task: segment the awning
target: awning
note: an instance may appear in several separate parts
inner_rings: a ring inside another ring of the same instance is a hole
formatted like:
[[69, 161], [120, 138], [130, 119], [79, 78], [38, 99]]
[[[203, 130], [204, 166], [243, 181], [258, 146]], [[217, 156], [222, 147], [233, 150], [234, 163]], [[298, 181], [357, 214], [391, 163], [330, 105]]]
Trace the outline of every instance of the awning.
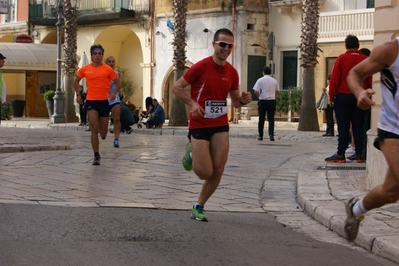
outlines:
[[56, 71], [57, 67], [57, 45], [52, 44], [12, 43], [0, 42], [0, 52], [6, 57], [4, 67], [1, 69], [6, 70], [39, 70]]

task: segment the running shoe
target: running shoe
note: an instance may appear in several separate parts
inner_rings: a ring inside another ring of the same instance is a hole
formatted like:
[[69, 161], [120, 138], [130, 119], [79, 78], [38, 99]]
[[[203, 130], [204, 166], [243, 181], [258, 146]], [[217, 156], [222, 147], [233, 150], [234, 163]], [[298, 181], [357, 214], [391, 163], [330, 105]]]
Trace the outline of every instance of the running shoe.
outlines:
[[96, 156], [93, 161], [92, 165], [100, 165], [101, 157], [100, 156]]
[[119, 140], [118, 139], [114, 139], [114, 141], [113, 145], [115, 148], [119, 148]]
[[344, 163], [346, 162], [345, 155], [339, 155], [336, 153], [330, 157], [326, 158], [325, 161], [329, 163]]
[[192, 161], [191, 154], [192, 150], [191, 143], [187, 143], [185, 154], [182, 160], [182, 163], [185, 170], [188, 171], [192, 170]]
[[363, 163], [367, 160], [361, 155], [357, 155], [355, 154], [346, 158], [351, 161], [356, 161], [358, 163]]
[[348, 241], [353, 242], [354, 242], [358, 234], [359, 230], [360, 222], [364, 219], [364, 215], [359, 216], [355, 216], [353, 213], [352, 209], [355, 204], [360, 199], [356, 198], [352, 198], [345, 202], [347, 217], [344, 224], [344, 230], [345, 234], [344, 236]]
[[197, 205], [195, 208], [193, 205], [191, 212], [191, 218], [196, 220], [206, 222], [208, 221], [208, 217], [204, 214], [204, 207], [202, 206]]
[[355, 154], [355, 151], [356, 153], [355, 147], [351, 146], [350, 147], [346, 149], [345, 154], [352, 154], [350, 155]]

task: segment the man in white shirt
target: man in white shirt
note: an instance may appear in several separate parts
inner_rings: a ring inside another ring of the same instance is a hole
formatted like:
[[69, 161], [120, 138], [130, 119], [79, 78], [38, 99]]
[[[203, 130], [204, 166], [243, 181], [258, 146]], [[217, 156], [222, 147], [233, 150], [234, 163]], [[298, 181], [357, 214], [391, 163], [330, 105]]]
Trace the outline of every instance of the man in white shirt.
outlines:
[[[3, 102], [6, 102], [6, 88], [4, 80], [2, 76], [2, 72], [0, 69], [0, 96], [1, 94], [0, 103], [0, 125], [1, 123], [1, 106]], [[0, 68], [3, 68], [5, 61], [3, 60], [7, 58], [5, 57], [0, 53]]]
[[267, 118], [269, 123], [268, 130], [270, 141], [274, 141], [274, 119], [276, 108], [276, 96], [279, 89], [278, 83], [275, 79], [270, 76], [271, 72], [271, 67], [265, 66], [263, 70], [263, 77], [258, 79], [253, 88], [255, 94], [259, 97], [258, 106], [259, 119], [258, 126], [258, 134], [259, 132], [258, 140], [263, 141], [263, 136], [265, 116], [267, 112]]

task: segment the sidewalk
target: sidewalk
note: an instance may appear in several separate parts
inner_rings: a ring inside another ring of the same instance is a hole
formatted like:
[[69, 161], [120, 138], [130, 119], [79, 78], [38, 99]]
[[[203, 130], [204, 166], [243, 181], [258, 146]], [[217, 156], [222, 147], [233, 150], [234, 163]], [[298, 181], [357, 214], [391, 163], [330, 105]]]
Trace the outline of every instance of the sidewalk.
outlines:
[[[267, 140], [260, 144], [275, 148], [279, 145], [287, 149], [285, 142], [298, 142], [298, 146], [291, 149], [302, 149], [310, 144], [313, 146], [330, 147], [329, 150], [322, 150], [317, 153], [301, 150], [307, 156], [296, 157], [298, 166], [291, 162], [281, 163], [278, 168], [283, 172], [295, 172], [297, 176], [296, 185], [297, 201], [303, 209], [307, 213], [315, 220], [321, 223], [331, 230], [343, 236], [343, 223], [346, 216], [343, 202], [350, 196], [357, 196], [362, 197], [367, 193], [365, 186], [366, 164], [347, 163], [343, 164], [325, 164], [324, 159], [336, 148], [336, 138], [320, 138], [322, 132], [301, 132], [296, 130], [297, 124], [277, 122], [276, 127], [276, 141], [272, 144]], [[1, 121], [0, 133], [0, 155], [7, 152], [17, 153], [21, 151], [42, 151], [49, 150], [56, 151], [77, 150], [78, 146], [87, 145], [77, 152], [88, 161], [92, 159], [91, 149], [88, 145], [89, 133], [83, 134], [72, 143], [67, 141], [67, 131], [79, 131], [84, 132], [84, 128], [75, 124], [50, 124], [48, 119], [26, 119], [22, 118], [9, 121]], [[399, 204], [392, 204], [368, 213], [365, 220], [361, 224], [361, 228], [355, 243], [373, 253], [399, 263]], [[158, 136], [187, 135], [187, 128], [165, 126], [161, 129], [139, 129], [134, 127], [132, 135], [141, 141], [145, 141], [145, 135]], [[271, 206], [256, 207], [256, 199], [249, 204], [231, 205], [232, 197], [226, 193], [224, 200], [226, 204], [219, 205], [211, 203], [209, 208], [214, 210], [267, 212], [271, 210]], [[188, 203], [172, 200], [161, 203], [153, 201], [142, 193], [140, 203], [125, 202], [121, 205], [128, 207], [185, 209]], [[253, 124], [248, 125], [236, 124], [230, 124], [230, 137], [235, 138], [256, 140], [257, 134], [257, 126]], [[37, 134], [27, 136], [22, 132], [15, 132], [14, 136], [2, 136], [1, 128], [12, 128], [53, 129], [47, 135]], [[149, 179], [154, 182], [158, 176], [139, 172], [138, 176], [133, 178], [142, 185]], [[44, 158], [51, 166], [49, 171], [56, 169], [58, 163], [64, 168], [65, 163], [57, 161], [67, 155], [60, 152], [60, 158]], [[126, 161], [115, 164], [122, 169], [131, 164], [131, 157], [133, 153], [117, 155]], [[51, 196], [40, 195], [32, 195], [32, 198], [51, 204], [59, 204], [60, 202], [51, 202]], [[147, 158], [137, 155], [133, 163], [142, 163], [151, 159], [154, 154], [149, 153]], [[181, 175], [168, 168], [167, 162], [161, 162], [165, 165], [164, 174], [173, 173], [175, 180], [179, 179]], [[94, 206], [91, 202], [70, 202], [64, 206]], [[62, 171], [62, 175], [72, 178], [77, 172], [69, 168]], [[259, 189], [258, 184], [254, 184], [252, 189], [242, 190], [242, 193], [250, 194]], [[248, 153], [259, 153], [258, 146], [253, 148], [243, 147]], [[199, 184], [190, 184], [188, 190], [196, 191]], [[0, 202], [23, 202], [20, 200], [5, 200], [0, 197]], [[85, 165], [75, 166], [79, 169], [90, 168]], [[281, 152], [273, 156], [283, 156], [285, 151]], [[112, 206], [112, 203], [100, 204], [102, 206]], [[186, 200], [186, 196], [181, 193], [182, 201]], [[115, 155], [110, 153], [105, 155], [110, 158]], [[172, 189], [166, 184], [162, 184], [164, 188]], [[165, 150], [171, 147], [165, 142]], [[170, 153], [168, 157], [180, 156]], [[132, 146], [133, 150], [143, 148]], [[0, 156], [0, 168], [3, 156]], [[243, 160], [242, 165], [249, 163]], [[69, 162], [75, 159], [68, 158]], [[33, 194], [37, 191], [29, 191]], [[307, 158], [304, 163], [303, 158]]]

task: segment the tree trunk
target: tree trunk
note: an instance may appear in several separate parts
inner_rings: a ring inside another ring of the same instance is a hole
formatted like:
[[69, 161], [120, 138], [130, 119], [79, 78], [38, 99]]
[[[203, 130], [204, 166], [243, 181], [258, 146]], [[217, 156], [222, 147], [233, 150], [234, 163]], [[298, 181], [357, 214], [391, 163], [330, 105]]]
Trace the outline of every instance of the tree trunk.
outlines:
[[63, 60], [64, 86], [65, 96], [65, 115], [67, 123], [76, 122], [79, 120], [76, 114], [75, 107], [74, 92], [75, 94], [74, 84], [74, 80], [76, 76], [76, 71], [78, 67], [77, 56], [77, 31], [78, 27], [77, 22], [78, 11], [71, 6], [71, 0], [64, 0], [64, 42], [63, 49], [64, 53]]
[[[176, 82], [179, 78], [183, 76], [185, 69], [185, 64], [186, 56], [185, 52], [186, 42], [186, 21], [188, 0], [176, 0], [172, 1], [174, 8], [174, 16], [175, 20], [174, 27], [174, 38], [173, 42], [174, 52], [174, 58], [173, 60], [175, 68], [174, 82]], [[174, 94], [172, 100], [171, 112], [169, 120], [169, 126], [188, 126], [188, 121], [186, 113], [185, 104], [178, 99]]]
[[[170, 119], [169, 120], [169, 126], [187, 126], [188, 124], [188, 119], [186, 113], [185, 104], [181, 101], [174, 95], [173, 94], [172, 102]], [[176, 69], [174, 77], [174, 82], [176, 82], [184, 73], [184, 71], [177, 71]]]
[[79, 122], [76, 112], [75, 100], [75, 96], [74, 81], [76, 76], [73, 74], [64, 74], [64, 78], [63, 87], [65, 90], [65, 118], [67, 123]]
[[314, 78], [315, 68], [314, 67], [310, 68], [303, 68], [303, 84], [302, 99], [300, 117], [298, 128], [299, 131], [320, 131], [317, 116], [317, 112], [315, 106], [315, 89]]
[[303, 71], [303, 82], [302, 87], [303, 87], [301, 108], [300, 117], [298, 128], [299, 131], [320, 131], [317, 117], [317, 112], [315, 106], [315, 84], [314, 79], [315, 71], [315, 67], [317, 63], [317, 55], [318, 49], [317, 44], [318, 28], [319, 10], [318, 1], [312, 0], [302, 0], [301, 35], [301, 45], [300, 43], [301, 56]]

